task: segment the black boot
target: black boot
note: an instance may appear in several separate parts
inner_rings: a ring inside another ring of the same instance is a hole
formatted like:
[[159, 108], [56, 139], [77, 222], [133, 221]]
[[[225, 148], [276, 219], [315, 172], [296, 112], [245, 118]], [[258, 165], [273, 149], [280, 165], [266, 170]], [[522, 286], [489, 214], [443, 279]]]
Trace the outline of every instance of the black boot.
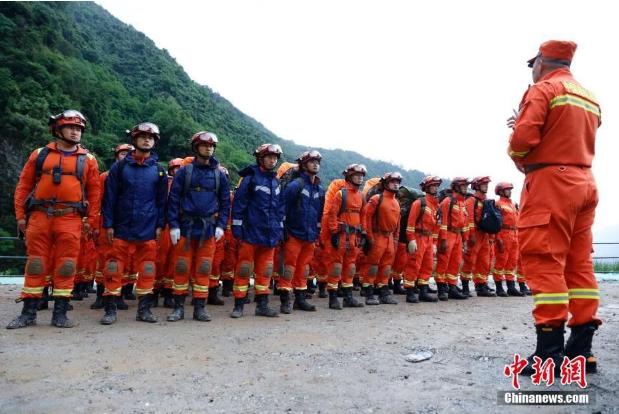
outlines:
[[74, 284], [73, 289], [71, 295], [71, 300], [76, 301], [82, 301], [83, 299], [82, 292], [81, 288], [82, 284], [81, 282]]
[[233, 291], [233, 280], [229, 279], [224, 279], [222, 282], [222, 296], [225, 297], [230, 297]]
[[33, 325], [36, 325], [37, 306], [39, 302], [40, 298], [23, 298], [23, 307], [20, 315], [11, 321], [6, 327], [8, 329], [16, 329], [25, 327]]
[[359, 277], [353, 277], [353, 289], [354, 291], [358, 291], [362, 290], [362, 285]]
[[66, 314], [68, 309], [69, 299], [64, 297], [56, 297], [54, 303], [54, 307], [51, 322], [52, 325], [61, 328], [72, 328], [78, 325], [69, 319], [68, 319]]
[[429, 287], [428, 285], [421, 285], [419, 289], [419, 301], [422, 302], [438, 302], [438, 298], [430, 294]]
[[337, 292], [337, 296], [338, 298], [342, 297], [343, 299], [344, 295], [344, 294], [340, 284], [339, 286], [338, 284]]
[[365, 305], [371, 306], [375, 305], [379, 305], [380, 303], [378, 299], [374, 297], [374, 286], [367, 286], [363, 288], [365, 295]]
[[534, 362], [533, 357], [538, 356], [544, 361], [548, 358], [553, 358], [555, 365], [555, 375], [560, 375], [560, 368], [563, 361], [564, 354], [564, 326], [554, 327], [536, 325], [537, 343], [535, 352], [527, 358], [528, 364], [521, 372], [521, 375], [530, 376], [534, 374], [535, 372], [532, 366]]
[[525, 294], [517, 290], [515, 286], [515, 281], [506, 281], [507, 289], [507, 295], [510, 296], [516, 296], [521, 297], [525, 295]]
[[438, 294], [437, 296], [440, 301], [447, 301], [448, 299], [448, 289], [447, 284], [442, 282], [437, 284], [437, 288]]
[[88, 298], [89, 296], [88, 287], [90, 282], [82, 282], [80, 286], [80, 293], [83, 299]]
[[169, 288], [164, 288], [163, 291], [163, 299], [164, 297], [163, 306], [165, 308], [174, 308], [175, 304], [174, 303], [174, 298], [173, 289]]
[[496, 294], [490, 290], [486, 283], [482, 284], [476, 284], [475, 287], [476, 293], [478, 297], [496, 297]]
[[95, 293], [97, 292], [94, 286], [94, 280], [90, 280], [86, 285], [86, 293], [91, 294]]
[[468, 297], [473, 297], [472, 293], [470, 291], [469, 282], [471, 281], [467, 280], [461, 280], [462, 286], [462, 291], [461, 289], [462, 294], [467, 296]]
[[230, 318], [239, 318], [243, 316], [243, 310], [245, 302], [245, 298], [235, 298], [233, 311], [232, 312], [230, 316], [232, 317]]
[[128, 310], [129, 308], [128, 304], [125, 303], [127, 302], [124, 302], [122, 294], [122, 288], [121, 290], [121, 294], [118, 296], [114, 296], [116, 302], [116, 306], [118, 310]]
[[429, 285], [427, 285], [428, 289], [427, 288], [428, 293], [433, 294], [439, 293], [438, 292], [438, 290], [434, 289]]
[[193, 319], [199, 321], [204, 322], [208, 322], [212, 320], [211, 316], [206, 312], [205, 308], [205, 304], [206, 300], [203, 298], [195, 298], [194, 303]]
[[160, 288], [154, 288], [153, 291], [152, 295], [153, 295], [152, 299], [153, 305], [152, 303], [152, 308], [157, 308], [159, 305], [159, 296], [161, 295], [162, 291], [162, 289]]
[[584, 356], [586, 359], [586, 373], [588, 374], [597, 372], [597, 359], [592, 353], [592, 341], [594, 334], [598, 327], [593, 321], [588, 323], [571, 327], [571, 332], [565, 346], [565, 355], [572, 359], [578, 356]]
[[37, 306], [37, 310], [45, 310], [49, 308], [49, 304], [48, 303], [51, 299], [49, 295], [49, 286], [45, 286], [44, 290], [43, 291], [43, 296], [38, 302]]
[[133, 292], [134, 284], [130, 283], [122, 287], [121, 292], [122, 297], [126, 300], [136, 300], [136, 297]]
[[225, 305], [225, 303], [218, 295], [218, 291], [219, 287], [215, 285], [215, 287], [209, 289], [207, 303], [208, 304], [210, 305], [221, 306]]
[[173, 312], [167, 316], [166, 320], [170, 322], [175, 322], [184, 319], [184, 307], [186, 295], [174, 295], [174, 304], [175, 304]]
[[117, 321], [117, 310], [116, 301], [114, 296], [103, 296], [103, 300], [105, 311], [104, 315], [100, 321], [101, 324], [106, 325], [110, 325]]
[[136, 315], [136, 320], [151, 323], [156, 323], [157, 319], [151, 312], [152, 303], [153, 297], [152, 299], [152, 294], [147, 294], [139, 297], [138, 300], [138, 309]]
[[448, 298], [451, 299], [461, 300], [468, 299], [468, 295], [463, 294], [458, 290], [456, 285], [454, 285], [450, 284], [448, 288]]
[[275, 317], [279, 316], [277, 311], [268, 307], [268, 299], [269, 301], [268, 295], [265, 294], [261, 295], [256, 296], [257, 301], [257, 305], [255, 311], [255, 316]]
[[285, 314], [291, 314], [292, 312], [292, 307], [290, 301], [290, 292], [286, 290], [281, 290], [279, 291], [280, 303], [281, 301], [280, 309], [280, 313]]
[[329, 308], [332, 309], [337, 310], [341, 310], [343, 309], [340, 303], [338, 298], [337, 291], [335, 290], [330, 290], [328, 291], [329, 301]]
[[343, 307], [348, 307], [355, 308], [364, 307], [364, 304], [357, 301], [353, 296], [353, 287], [346, 287], [348, 288], [343, 288], [344, 292]]
[[295, 290], [294, 293], [295, 298], [293, 306], [293, 309], [296, 309], [306, 311], [316, 311], [316, 307], [312, 304], [311, 304], [306, 300], [305, 293], [303, 290]]
[[318, 282], [319, 294], [319, 298], [324, 298], [328, 297], [326, 289], [327, 283], [325, 282]]
[[394, 279], [393, 282], [393, 294], [396, 295], [406, 295], [408, 294], [407, 289], [402, 288], [402, 280], [400, 279]]
[[415, 294], [415, 289], [412, 287], [410, 287], [406, 289], [406, 302], [409, 303], [419, 303], [419, 300], [416, 293]]
[[388, 304], [397, 305], [398, 301], [394, 299], [388, 286], [381, 286], [380, 291], [379, 300], [381, 304]]
[[508, 295], [506, 291], [504, 290], [502, 281], [495, 281], [496, 292], [496, 296], [501, 297], [507, 297]]
[[105, 288], [103, 284], [102, 283], [98, 283], [96, 287], [96, 299], [94, 303], [89, 307], [92, 309], [102, 309], [104, 306], [103, 295]]
[[525, 282], [519, 282], [519, 284], [520, 292], [523, 293], [523, 296], [531, 296], [532, 294]]
[[314, 278], [310, 278], [312, 279], [307, 279], [307, 290], [305, 291], [311, 295], [313, 295], [315, 292], [317, 288], [317, 286]]

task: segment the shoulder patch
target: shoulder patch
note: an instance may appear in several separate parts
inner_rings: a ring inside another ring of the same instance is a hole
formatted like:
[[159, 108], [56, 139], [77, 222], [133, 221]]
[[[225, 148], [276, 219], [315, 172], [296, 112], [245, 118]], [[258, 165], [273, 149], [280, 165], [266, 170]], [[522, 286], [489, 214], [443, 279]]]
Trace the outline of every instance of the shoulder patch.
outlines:
[[86, 155], [89, 160], [95, 160], [95, 156], [93, 154], [89, 153], [86, 154]]

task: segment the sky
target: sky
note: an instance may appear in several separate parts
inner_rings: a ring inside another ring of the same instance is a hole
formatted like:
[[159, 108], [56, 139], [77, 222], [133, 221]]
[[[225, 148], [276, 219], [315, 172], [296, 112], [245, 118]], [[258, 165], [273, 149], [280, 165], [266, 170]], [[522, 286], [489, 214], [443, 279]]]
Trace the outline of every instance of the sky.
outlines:
[[594, 235], [616, 228], [619, 242], [619, 194], [614, 183], [619, 174], [618, 63], [616, 44], [619, 34], [613, 2], [539, 1], [498, 2], [494, 1], [326, 1], [256, 0], [198, 1], [135, 1], [97, 0], [111, 14], [149, 36], [158, 47], [166, 49], [196, 82], [205, 84], [279, 136], [303, 145], [354, 150], [365, 155], [445, 177], [490, 175], [494, 182], [513, 181], [517, 201], [524, 176], [516, 170], [505, 152], [510, 132], [505, 123], [532, 80], [526, 61], [537, 53], [540, 42], [551, 39], [574, 40], [579, 46], [571, 67], [576, 79], [597, 96], [601, 104], [603, 124], [597, 135], [594, 171], [600, 192]]

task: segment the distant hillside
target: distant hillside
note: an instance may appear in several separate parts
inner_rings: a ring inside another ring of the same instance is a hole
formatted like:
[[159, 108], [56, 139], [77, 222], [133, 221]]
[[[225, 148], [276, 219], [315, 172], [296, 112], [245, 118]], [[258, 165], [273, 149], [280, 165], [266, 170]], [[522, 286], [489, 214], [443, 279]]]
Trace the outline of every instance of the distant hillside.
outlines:
[[[65, 108], [77, 108], [87, 116], [89, 123], [84, 139], [85, 146], [95, 153], [100, 160], [102, 169], [112, 161], [111, 147], [124, 140], [124, 130], [143, 120], [153, 121], [161, 127], [163, 139], [157, 149], [162, 161], [188, 154], [187, 140], [195, 132], [202, 129], [213, 130], [222, 139], [217, 155], [235, 176], [239, 169], [253, 161], [250, 152], [262, 142], [281, 143], [287, 159], [293, 159], [307, 147], [276, 136], [255, 120], [236, 109], [230, 102], [210, 89], [193, 81], [166, 51], [157, 48], [153, 42], [142, 33], [123, 23], [96, 4], [87, 2], [0, 2], [0, 163], [3, 178], [0, 189], [5, 196], [0, 201], [0, 229], [14, 230], [12, 195], [19, 172], [27, 154], [49, 140], [46, 123], [48, 116]], [[390, 163], [368, 159], [355, 152], [339, 150], [321, 150], [324, 156], [322, 178], [329, 180], [339, 176], [344, 166], [353, 162], [366, 163], [371, 177], [392, 170], [401, 170], [408, 184], [418, 184], [423, 174], [418, 171], [404, 171]]]

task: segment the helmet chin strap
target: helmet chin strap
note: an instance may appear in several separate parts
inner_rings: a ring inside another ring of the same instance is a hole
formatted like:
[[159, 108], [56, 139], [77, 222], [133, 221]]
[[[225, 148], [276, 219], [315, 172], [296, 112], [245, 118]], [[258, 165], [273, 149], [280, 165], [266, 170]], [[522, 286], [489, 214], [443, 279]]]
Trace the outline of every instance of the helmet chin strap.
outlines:
[[74, 141], [66, 138], [61, 134], [56, 137], [58, 138], [70, 145], [78, 145], [82, 142], [80, 141], [82, 140]]

